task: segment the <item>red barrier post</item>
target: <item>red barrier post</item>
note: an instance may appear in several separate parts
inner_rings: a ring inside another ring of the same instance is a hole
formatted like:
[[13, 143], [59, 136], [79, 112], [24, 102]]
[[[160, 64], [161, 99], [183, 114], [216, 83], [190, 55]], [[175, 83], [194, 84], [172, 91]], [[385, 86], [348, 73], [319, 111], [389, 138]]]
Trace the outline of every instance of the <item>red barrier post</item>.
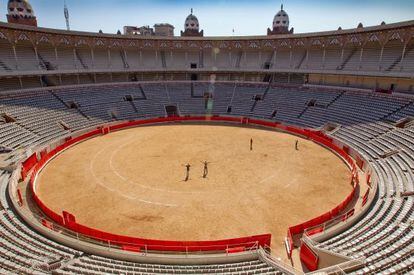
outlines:
[[305, 265], [307, 267], [309, 271], [316, 271], [318, 268], [319, 262], [319, 258], [317, 254], [305, 243], [302, 243], [302, 245], [300, 249], [300, 258], [301, 260]]

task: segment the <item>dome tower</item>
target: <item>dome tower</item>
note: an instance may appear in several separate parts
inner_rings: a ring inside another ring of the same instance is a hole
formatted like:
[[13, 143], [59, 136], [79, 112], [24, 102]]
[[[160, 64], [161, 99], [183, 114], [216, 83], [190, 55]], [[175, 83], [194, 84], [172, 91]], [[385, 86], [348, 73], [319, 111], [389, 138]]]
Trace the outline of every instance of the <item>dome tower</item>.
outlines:
[[8, 3], [8, 11], [7, 18], [9, 23], [21, 24], [26, 25], [33, 26], [37, 27], [37, 20], [31, 5], [28, 1], [29, 0], [9, 0]]
[[184, 31], [185, 32], [181, 31], [181, 36], [192, 37], [190, 36], [197, 37], [202, 37], [203, 35], [203, 30], [200, 31], [199, 23], [198, 18], [194, 15], [193, 14], [193, 9], [191, 9], [191, 14], [186, 18], [184, 26]]
[[276, 14], [273, 20], [273, 22], [272, 29], [268, 28], [268, 35], [286, 34], [293, 33], [293, 27], [290, 31], [289, 28], [290, 21], [289, 20], [289, 16], [283, 8], [283, 3], [281, 6], [281, 10]]

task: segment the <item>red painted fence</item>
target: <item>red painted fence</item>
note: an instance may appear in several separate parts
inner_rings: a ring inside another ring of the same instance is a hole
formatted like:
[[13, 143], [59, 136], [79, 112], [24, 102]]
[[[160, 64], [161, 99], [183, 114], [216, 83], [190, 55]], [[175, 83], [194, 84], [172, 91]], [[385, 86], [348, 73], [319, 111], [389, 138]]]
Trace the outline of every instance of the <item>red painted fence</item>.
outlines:
[[38, 160], [37, 159], [37, 154], [35, 153], [34, 152], [31, 156], [22, 163], [21, 174], [22, 180], [25, 180], [29, 172], [36, 164]]
[[[44, 213], [52, 220], [60, 225], [89, 237], [123, 247], [128, 250], [138, 251], [144, 249], [158, 251], [233, 251], [234, 249], [249, 248], [257, 245], [264, 246], [270, 246], [271, 242], [271, 235], [269, 234], [224, 240], [210, 241], [168, 241], [144, 239], [113, 234], [93, 229], [77, 223], [75, 217], [69, 213], [64, 212], [63, 216], [56, 213], [50, 209], [36, 196], [34, 180], [39, 170], [52, 158], [62, 151], [76, 143], [85, 140], [89, 138], [130, 127], [140, 126], [139, 125], [186, 121], [211, 121], [249, 124], [275, 128], [305, 137], [329, 148], [342, 156], [352, 168], [352, 180], [355, 187], [358, 181], [355, 164], [346, 152], [334, 144], [332, 139], [320, 132], [297, 128], [290, 126], [286, 126], [279, 123], [246, 118], [213, 116], [209, 117], [200, 116], [198, 117], [176, 117], [160, 118], [127, 122], [96, 129], [90, 132], [74, 138], [67, 138], [64, 144], [58, 146], [47, 153], [44, 149], [41, 153], [41, 159], [37, 162], [36, 154], [24, 162], [22, 172], [26, 176], [34, 166], [34, 170], [30, 180], [35, 202]], [[350, 195], [338, 206], [333, 210], [307, 222], [289, 228], [288, 237], [290, 245], [293, 247], [293, 239], [295, 235], [303, 233], [305, 229], [319, 225], [335, 217], [346, 208], [354, 196], [355, 188]]]
[[310, 271], [314, 271], [318, 269], [319, 259], [318, 255], [305, 243], [302, 243], [302, 245], [300, 249], [300, 258], [301, 260], [305, 265], [308, 269]]

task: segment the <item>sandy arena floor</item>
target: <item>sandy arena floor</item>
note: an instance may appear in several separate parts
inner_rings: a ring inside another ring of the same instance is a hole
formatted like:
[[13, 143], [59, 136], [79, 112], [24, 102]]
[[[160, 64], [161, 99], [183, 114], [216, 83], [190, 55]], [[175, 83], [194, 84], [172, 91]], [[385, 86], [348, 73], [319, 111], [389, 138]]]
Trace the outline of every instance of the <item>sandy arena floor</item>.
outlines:
[[[299, 139], [299, 151], [295, 151], [294, 145], [297, 137], [273, 131], [226, 126], [198, 125], [166, 125], [129, 129], [86, 141], [66, 151], [51, 162], [42, 172], [37, 183], [37, 191], [41, 199], [56, 212], [67, 211], [75, 215], [78, 223], [109, 232], [138, 237], [169, 240], [212, 240], [239, 237], [272, 232], [273, 247], [280, 256], [284, 254], [283, 239], [289, 226], [308, 220], [331, 209], [346, 197], [351, 190], [349, 172], [345, 164], [331, 152], [309, 141]], [[204, 160], [210, 162], [208, 178], [202, 178]], [[184, 182], [186, 163], [191, 163], [190, 181]], [[249, 149], [250, 137], [254, 140], [253, 152]]]

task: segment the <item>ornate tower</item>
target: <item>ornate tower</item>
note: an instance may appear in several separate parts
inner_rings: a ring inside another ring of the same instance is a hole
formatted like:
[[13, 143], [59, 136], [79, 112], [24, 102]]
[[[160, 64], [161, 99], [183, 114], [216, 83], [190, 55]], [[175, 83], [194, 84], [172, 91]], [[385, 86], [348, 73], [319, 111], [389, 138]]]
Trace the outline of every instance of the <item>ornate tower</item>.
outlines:
[[26, 25], [33, 26], [37, 27], [37, 20], [33, 10], [32, 7], [28, 1], [29, 0], [9, 0], [8, 5], [8, 10], [7, 19], [9, 23], [21, 24]]
[[184, 27], [184, 31], [185, 32], [181, 31], [181, 36], [192, 37], [203, 37], [204, 33], [203, 34], [203, 30], [199, 31], [199, 22], [196, 16], [194, 15], [193, 14], [193, 9], [191, 9], [191, 13], [186, 19]]
[[276, 14], [273, 20], [273, 27], [272, 29], [268, 28], [267, 33], [269, 35], [286, 34], [293, 33], [294, 29], [293, 28], [289, 30], [289, 25], [290, 23], [288, 14], [284, 11], [283, 7], [283, 3], [281, 6], [281, 10]]

